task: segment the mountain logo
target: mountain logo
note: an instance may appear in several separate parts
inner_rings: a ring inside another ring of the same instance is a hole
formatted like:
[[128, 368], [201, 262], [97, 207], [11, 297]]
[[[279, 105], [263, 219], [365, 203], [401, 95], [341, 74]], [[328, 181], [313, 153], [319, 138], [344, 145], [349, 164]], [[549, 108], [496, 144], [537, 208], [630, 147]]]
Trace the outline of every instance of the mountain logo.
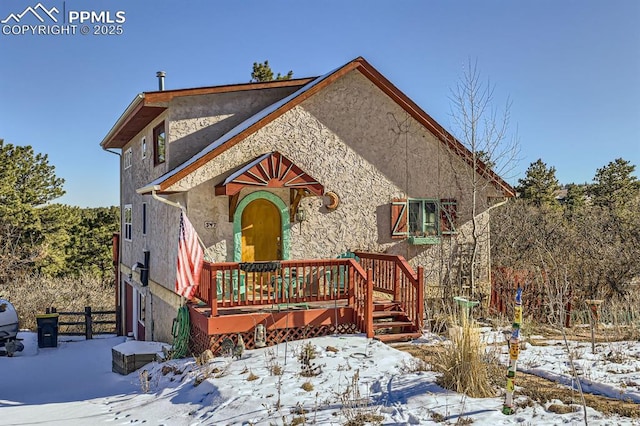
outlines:
[[44, 17], [47, 17], [55, 23], [59, 22], [55, 15], [59, 13], [59, 11], [56, 7], [52, 7], [49, 11], [42, 3], [37, 3], [34, 7], [28, 6], [22, 13], [16, 14], [12, 13], [3, 20], [0, 23], [6, 24], [13, 20], [16, 24], [20, 22], [25, 15], [31, 14], [42, 23], [46, 22]]

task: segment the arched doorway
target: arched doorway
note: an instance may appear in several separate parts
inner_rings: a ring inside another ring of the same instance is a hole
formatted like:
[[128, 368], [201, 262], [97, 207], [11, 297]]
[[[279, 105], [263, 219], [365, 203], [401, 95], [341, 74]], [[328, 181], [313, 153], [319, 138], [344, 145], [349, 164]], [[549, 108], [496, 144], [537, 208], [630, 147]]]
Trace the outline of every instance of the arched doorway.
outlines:
[[242, 250], [241, 261], [246, 262], [278, 260], [282, 258], [281, 237], [281, 222], [280, 213], [277, 207], [269, 200], [262, 198], [258, 198], [248, 203], [244, 209], [241, 216], [241, 240]]
[[244, 262], [289, 259], [289, 208], [279, 196], [267, 191], [257, 191], [249, 194], [239, 201], [233, 217], [234, 231], [234, 262]]

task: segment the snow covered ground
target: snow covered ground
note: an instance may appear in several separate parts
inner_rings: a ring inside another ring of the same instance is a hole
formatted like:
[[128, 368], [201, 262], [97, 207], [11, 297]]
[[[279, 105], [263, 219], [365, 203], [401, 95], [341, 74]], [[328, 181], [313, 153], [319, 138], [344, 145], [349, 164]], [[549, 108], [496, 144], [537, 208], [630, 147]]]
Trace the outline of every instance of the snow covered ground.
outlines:
[[[148, 364], [143, 370], [148, 371], [148, 380], [136, 372], [124, 377], [111, 371], [111, 347], [125, 342], [124, 338], [110, 336], [88, 340], [60, 337], [57, 348], [38, 348], [36, 333], [22, 332], [19, 336], [24, 339], [25, 350], [12, 358], [0, 357], [0, 425], [68, 425], [111, 424], [186, 425], [300, 424], [304, 415], [306, 424], [341, 425], [359, 416], [380, 420], [384, 424], [454, 424], [459, 420], [470, 419], [474, 424], [509, 425], [584, 424], [582, 412], [555, 414], [536, 404], [518, 409], [514, 415], [506, 416], [501, 413], [504, 397], [476, 399], [444, 390], [435, 383], [436, 373], [418, 370], [416, 361], [408, 354], [376, 341], [369, 340], [360, 335], [334, 336], [284, 343], [274, 347], [245, 351], [241, 359], [218, 357], [201, 366], [191, 359]], [[599, 345], [597, 354], [591, 354], [590, 343], [572, 343], [572, 348], [585, 390], [640, 403], [640, 342], [617, 342]], [[524, 370], [571, 385], [570, 372], [566, 351], [559, 341], [546, 341], [546, 346], [529, 346], [521, 352], [519, 365]], [[607, 416], [588, 408], [589, 425], [640, 425], [640, 420]], [[414, 344], [442, 344], [436, 336], [426, 335]], [[301, 355], [311, 351], [316, 353], [305, 370]], [[488, 339], [502, 339], [500, 333], [487, 333]], [[501, 356], [507, 358], [505, 344]]]

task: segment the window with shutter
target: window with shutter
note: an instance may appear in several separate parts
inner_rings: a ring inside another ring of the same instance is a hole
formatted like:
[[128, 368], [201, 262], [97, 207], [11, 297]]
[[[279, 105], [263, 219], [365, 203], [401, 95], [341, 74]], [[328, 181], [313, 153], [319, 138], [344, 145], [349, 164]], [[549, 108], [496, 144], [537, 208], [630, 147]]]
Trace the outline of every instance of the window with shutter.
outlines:
[[457, 203], [455, 199], [393, 199], [391, 205], [391, 238], [396, 239], [408, 238], [410, 244], [438, 244], [441, 236], [455, 234], [457, 223]]
[[391, 237], [394, 239], [402, 239], [408, 237], [408, 210], [407, 199], [393, 199], [391, 205]]

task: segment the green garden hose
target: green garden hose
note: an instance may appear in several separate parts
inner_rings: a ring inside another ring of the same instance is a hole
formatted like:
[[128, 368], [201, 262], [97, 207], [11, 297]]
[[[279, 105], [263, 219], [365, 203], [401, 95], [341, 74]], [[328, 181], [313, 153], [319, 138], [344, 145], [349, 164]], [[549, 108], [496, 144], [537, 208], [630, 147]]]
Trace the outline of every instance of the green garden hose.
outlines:
[[173, 343], [173, 348], [171, 358], [174, 359], [183, 358], [187, 355], [190, 336], [189, 312], [186, 305], [178, 308], [177, 316], [174, 320], [172, 329]]

